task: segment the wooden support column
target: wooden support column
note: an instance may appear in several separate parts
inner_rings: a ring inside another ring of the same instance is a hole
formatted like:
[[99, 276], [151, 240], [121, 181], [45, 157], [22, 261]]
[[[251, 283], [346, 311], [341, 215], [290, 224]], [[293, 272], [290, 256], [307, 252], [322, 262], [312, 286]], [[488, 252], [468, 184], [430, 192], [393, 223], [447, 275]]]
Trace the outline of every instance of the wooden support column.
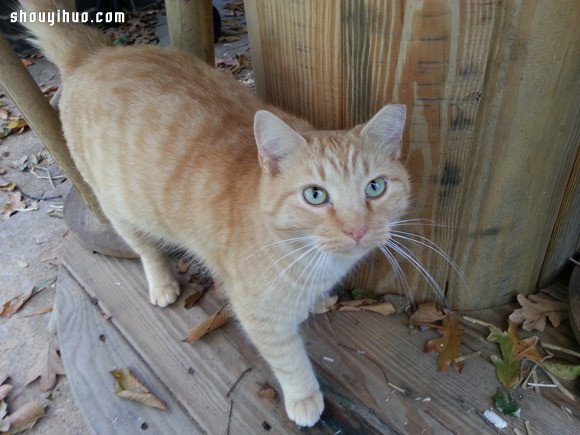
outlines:
[[84, 201], [97, 217], [101, 223], [108, 223], [107, 219], [103, 213], [91, 189], [85, 182], [72, 159], [62, 133], [61, 124], [57, 113], [52, 107], [22, 63], [20, 59], [10, 46], [4, 36], [0, 34], [0, 82], [14, 103], [19, 109], [26, 120], [76, 189]]
[[[578, 139], [580, 135], [580, 64], [578, 60], [580, 1], [564, 0], [549, 2], [515, 2], [496, 0], [473, 2], [378, 0], [245, 0], [257, 92], [265, 101], [302, 116], [321, 129], [349, 128], [368, 119], [387, 102], [398, 102], [407, 104], [407, 122], [403, 143], [403, 159], [412, 177], [414, 204], [407, 217], [430, 219], [440, 225], [411, 226], [407, 229], [432, 240], [452, 257], [466, 276], [465, 284], [446, 261], [425, 246], [416, 245], [412, 250], [445, 290], [452, 306], [458, 309], [482, 309], [513, 301], [515, 294], [535, 292], [539, 283], [545, 286], [578, 247]], [[348, 285], [386, 293], [399, 290], [397, 279], [384, 255], [377, 251], [352, 277]], [[410, 290], [418, 301], [431, 297], [433, 292], [418, 271], [406, 264], [405, 269]]]
[[209, 63], [210, 65], [214, 65], [213, 26], [213, 13], [211, 0], [166, 0], [165, 2], [171, 43], [175, 47], [191, 53]]

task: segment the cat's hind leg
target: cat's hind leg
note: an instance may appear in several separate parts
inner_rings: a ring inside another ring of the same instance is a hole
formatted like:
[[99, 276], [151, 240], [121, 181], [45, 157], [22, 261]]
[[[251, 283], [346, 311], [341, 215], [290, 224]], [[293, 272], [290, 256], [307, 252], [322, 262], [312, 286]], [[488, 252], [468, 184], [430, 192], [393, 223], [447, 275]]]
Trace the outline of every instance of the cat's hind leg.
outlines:
[[168, 258], [154, 242], [141, 234], [131, 225], [123, 222], [111, 220], [115, 229], [118, 233], [141, 258], [142, 263], [149, 286], [149, 290], [150, 302], [154, 305], [164, 307], [176, 301], [180, 293], [180, 288], [171, 264]]

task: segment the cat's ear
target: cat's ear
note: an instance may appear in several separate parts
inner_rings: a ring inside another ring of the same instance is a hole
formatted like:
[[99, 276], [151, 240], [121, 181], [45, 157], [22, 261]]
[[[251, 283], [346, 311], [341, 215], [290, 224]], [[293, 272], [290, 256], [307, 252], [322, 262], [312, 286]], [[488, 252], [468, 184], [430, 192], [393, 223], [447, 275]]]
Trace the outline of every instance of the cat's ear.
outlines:
[[395, 158], [399, 158], [401, 154], [401, 144], [406, 116], [406, 105], [400, 104], [388, 104], [381, 109], [362, 129], [361, 134], [365, 140], [376, 144], [384, 148], [387, 154]]
[[258, 150], [260, 165], [265, 172], [271, 175], [276, 175], [280, 170], [280, 166], [284, 159], [293, 152], [296, 148], [305, 143], [305, 139], [279, 118], [270, 112], [265, 110], [260, 110], [255, 114], [254, 121], [254, 134]]

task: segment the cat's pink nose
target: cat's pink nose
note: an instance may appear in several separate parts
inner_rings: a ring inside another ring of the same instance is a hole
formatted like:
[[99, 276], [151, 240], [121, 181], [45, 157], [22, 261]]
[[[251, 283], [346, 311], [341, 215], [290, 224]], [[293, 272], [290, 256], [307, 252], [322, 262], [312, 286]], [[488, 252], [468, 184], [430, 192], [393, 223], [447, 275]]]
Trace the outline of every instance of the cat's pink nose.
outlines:
[[368, 231], [368, 227], [364, 226], [365, 227], [361, 227], [344, 230], [344, 233], [350, 237], [357, 242], [359, 242], [364, 236]]

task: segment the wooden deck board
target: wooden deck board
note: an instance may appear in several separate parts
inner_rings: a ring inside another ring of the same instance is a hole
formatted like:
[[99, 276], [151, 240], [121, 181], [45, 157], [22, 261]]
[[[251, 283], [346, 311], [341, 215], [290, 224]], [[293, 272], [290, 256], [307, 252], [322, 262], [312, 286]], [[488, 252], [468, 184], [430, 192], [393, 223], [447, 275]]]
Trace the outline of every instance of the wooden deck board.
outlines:
[[[432, 331], [411, 335], [404, 316], [385, 317], [372, 313], [351, 313], [335, 312], [311, 317], [303, 327], [303, 335], [326, 398], [326, 410], [321, 423], [311, 433], [373, 433], [495, 433], [494, 429], [486, 424], [481, 415], [484, 410], [493, 407], [492, 398], [498, 386], [493, 365], [484, 357], [469, 359], [463, 372], [437, 373], [436, 355], [423, 353], [423, 344], [436, 333]], [[192, 310], [184, 310], [182, 299], [166, 310], [151, 306], [148, 301], [145, 278], [139, 262], [106, 257], [89, 251], [73, 239], [64, 256], [63, 265], [91, 298], [98, 299], [99, 308], [112, 316], [107, 322], [118, 331], [131, 355], [139, 357], [161, 383], [161, 390], [179, 405], [191, 420], [191, 432], [227, 433], [228, 427], [231, 434], [263, 432], [262, 422], [271, 426], [271, 433], [298, 433], [296, 426], [287, 419], [281, 400], [258, 399], [256, 394], [262, 383], [277, 385], [267, 366], [240, 331], [234, 321], [197, 343], [187, 344], [181, 341], [188, 329], [225, 303], [211, 290]], [[560, 433], [578, 433], [579, 419], [569, 419], [559, 405], [530, 391], [522, 391], [522, 419], [507, 417], [509, 425], [524, 431], [523, 420], [530, 420], [537, 433], [550, 433], [556, 427]], [[66, 353], [76, 350], [66, 339], [61, 341], [63, 359], [74, 362]], [[112, 354], [99, 365], [122, 365]], [[93, 397], [97, 402], [117, 400], [102, 393]], [[97, 432], [101, 432], [101, 421], [95, 418], [90, 423]], [[404, 389], [405, 393], [396, 392], [387, 382]], [[575, 404], [567, 404], [578, 416], [580, 412]], [[74, 383], [73, 388], [86, 388], [83, 383]], [[173, 418], [168, 414], [159, 414], [159, 419]], [[467, 352], [477, 344], [474, 336]], [[79, 402], [88, 396], [77, 395]], [[77, 333], [82, 337], [87, 331]]]
[[[153, 372], [136, 352], [132, 350], [126, 340], [109, 321], [104, 318], [99, 308], [91, 300], [66, 269], [62, 267], [59, 274], [59, 289], [56, 302], [59, 312], [58, 334], [67, 351], [62, 352], [62, 358], [76, 400], [91, 427], [99, 429], [98, 433], [117, 434], [141, 433], [143, 424], [153, 433], [165, 433], [191, 432], [194, 423]], [[117, 398], [114, 394], [114, 382], [110, 372], [113, 368], [129, 367], [151, 391], [168, 404], [168, 411], [162, 411], [142, 406], [130, 401]], [[163, 414], [163, 421], [159, 420]]]

